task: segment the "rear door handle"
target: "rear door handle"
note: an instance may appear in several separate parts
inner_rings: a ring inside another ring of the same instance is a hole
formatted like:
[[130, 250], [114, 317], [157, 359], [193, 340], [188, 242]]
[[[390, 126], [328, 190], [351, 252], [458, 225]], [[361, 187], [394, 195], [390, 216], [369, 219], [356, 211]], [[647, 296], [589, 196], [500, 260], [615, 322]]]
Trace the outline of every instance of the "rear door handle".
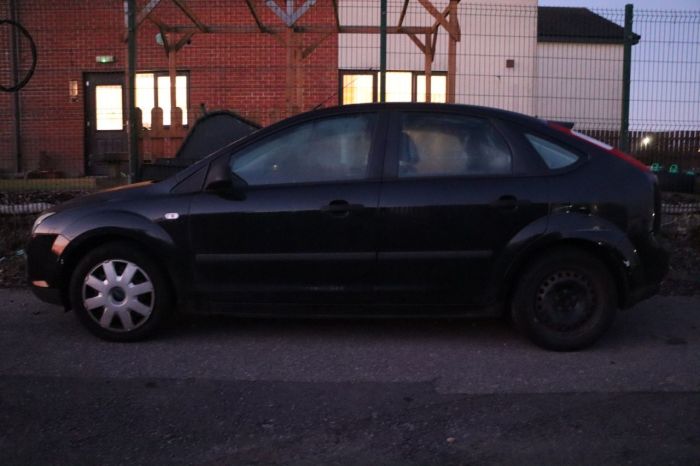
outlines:
[[334, 216], [340, 217], [344, 217], [349, 215], [351, 211], [356, 211], [364, 209], [364, 205], [360, 204], [352, 204], [344, 200], [334, 200], [327, 205], [322, 207], [321, 210], [330, 214]]

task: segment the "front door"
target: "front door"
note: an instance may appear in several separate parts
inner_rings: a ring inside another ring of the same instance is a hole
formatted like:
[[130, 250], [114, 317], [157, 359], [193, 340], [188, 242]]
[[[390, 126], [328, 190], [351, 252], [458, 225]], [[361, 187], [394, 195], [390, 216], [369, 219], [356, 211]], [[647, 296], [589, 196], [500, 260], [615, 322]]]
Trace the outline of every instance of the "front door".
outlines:
[[205, 191], [195, 196], [191, 205], [190, 220], [195, 267], [195, 286], [201, 298], [220, 303], [289, 303], [312, 302], [320, 303], [357, 302], [366, 299], [371, 291], [376, 254], [376, 221], [380, 182], [378, 178], [379, 164], [373, 162], [381, 153], [376, 141], [385, 136], [378, 131], [378, 114], [362, 113], [306, 121], [272, 134], [224, 158], [230, 169], [249, 184], [243, 199]]
[[86, 147], [85, 170], [87, 175], [104, 175], [114, 177], [118, 176], [126, 167], [128, 163], [128, 153], [126, 123], [126, 92], [123, 73], [90, 73], [85, 76], [86, 102]]

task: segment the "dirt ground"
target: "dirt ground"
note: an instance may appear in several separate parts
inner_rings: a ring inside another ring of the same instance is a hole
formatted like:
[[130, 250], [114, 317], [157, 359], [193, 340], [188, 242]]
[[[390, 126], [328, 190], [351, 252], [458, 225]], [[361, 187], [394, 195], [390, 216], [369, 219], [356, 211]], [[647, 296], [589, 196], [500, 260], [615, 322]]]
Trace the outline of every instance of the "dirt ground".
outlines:
[[[671, 258], [669, 275], [662, 285], [661, 294], [685, 296], [700, 295], [700, 211], [695, 213], [673, 214], [664, 214], [662, 218], [662, 231], [660, 238], [665, 247], [671, 252]], [[23, 249], [26, 244], [35, 215], [0, 215], [0, 287], [4, 288], [25, 286], [25, 262]], [[43, 202], [52, 203], [63, 202], [86, 193], [77, 191], [55, 193], [47, 192], [0, 193], [0, 205], [4, 205]], [[664, 206], [682, 206], [700, 201], [700, 195], [672, 194], [664, 194]]]

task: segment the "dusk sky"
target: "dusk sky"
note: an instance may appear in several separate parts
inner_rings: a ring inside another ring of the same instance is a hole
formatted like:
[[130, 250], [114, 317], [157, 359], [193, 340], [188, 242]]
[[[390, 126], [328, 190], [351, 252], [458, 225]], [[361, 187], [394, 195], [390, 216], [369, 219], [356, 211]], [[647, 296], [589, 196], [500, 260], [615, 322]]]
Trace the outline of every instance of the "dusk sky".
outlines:
[[[700, 62], [696, 61], [700, 53], [700, 37], [697, 32], [700, 21], [700, 0], [539, 0], [539, 6], [552, 6], [587, 7], [622, 25], [622, 12], [626, 3], [632, 3], [635, 8], [634, 31], [641, 35], [641, 41], [632, 49], [632, 73], [630, 123], [632, 128], [646, 130], [676, 130], [699, 129], [700, 85], [697, 80], [700, 70]], [[693, 10], [677, 18], [668, 16], [668, 10]]]
[[634, 1], [628, 0], [540, 0], [539, 4], [543, 6], [580, 6], [594, 8], [623, 8], [628, 3], [633, 4], [636, 9], [662, 9], [666, 10], [671, 9], [700, 10], [700, 0], [638, 0]]

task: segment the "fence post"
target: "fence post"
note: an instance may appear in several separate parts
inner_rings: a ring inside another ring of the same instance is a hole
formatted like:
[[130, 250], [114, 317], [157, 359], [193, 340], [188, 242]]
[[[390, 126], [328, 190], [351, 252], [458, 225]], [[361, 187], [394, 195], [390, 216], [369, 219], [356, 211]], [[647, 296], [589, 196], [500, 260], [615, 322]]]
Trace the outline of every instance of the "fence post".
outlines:
[[631, 71], [631, 57], [632, 47], [634, 40], [632, 28], [633, 22], [633, 4], [625, 4], [624, 34], [623, 41], [624, 45], [623, 54], [623, 76], [621, 119], [620, 136], [620, 149], [625, 152], [629, 152], [629, 122]]
[[127, 69], [128, 125], [127, 130], [128, 138], [129, 170], [128, 180], [131, 184], [139, 179], [138, 136], [139, 129], [137, 125], [135, 90], [136, 58], [136, 0], [126, 0], [127, 14], [128, 44], [128, 60]]
[[381, 0], [380, 5], [380, 77], [379, 102], [386, 102], [386, 75], [387, 53], [387, 0]]

